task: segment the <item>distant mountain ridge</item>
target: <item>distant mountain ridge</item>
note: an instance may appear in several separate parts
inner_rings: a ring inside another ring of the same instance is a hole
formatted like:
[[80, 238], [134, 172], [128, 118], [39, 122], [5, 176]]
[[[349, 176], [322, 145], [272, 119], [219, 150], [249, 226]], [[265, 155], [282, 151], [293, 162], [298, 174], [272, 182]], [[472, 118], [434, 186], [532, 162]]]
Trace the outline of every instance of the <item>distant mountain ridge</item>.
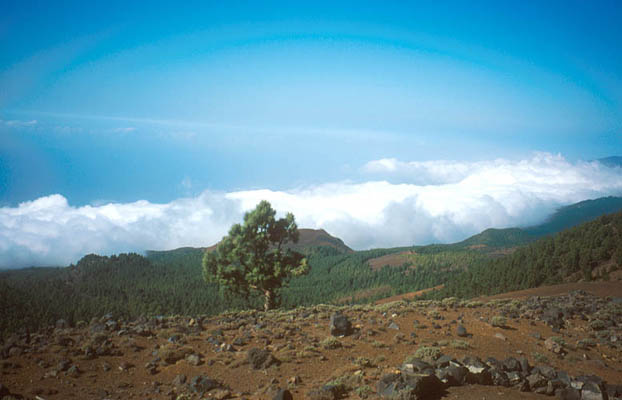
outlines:
[[[346, 245], [342, 240], [329, 234], [323, 229], [316, 230], [314, 229], [301, 228], [299, 231], [299, 238], [298, 243], [289, 243], [287, 247], [303, 253], [309, 253], [315, 248], [330, 248], [341, 254], [351, 253], [354, 251]], [[201, 264], [204, 251], [214, 251], [219, 243], [210, 246], [197, 248], [191, 247], [183, 247], [171, 250], [160, 250], [162, 251], [150, 250], [146, 251], [146, 257], [154, 262], [167, 263], [184, 263], [188, 261], [197, 265]]]
[[610, 156], [612, 157], [607, 157], [596, 160], [597, 161], [604, 165], [608, 167], [622, 167], [622, 156]]
[[587, 200], [560, 208], [544, 222], [538, 225], [524, 228], [512, 228], [498, 229], [490, 228], [463, 241], [455, 245], [466, 247], [475, 247], [479, 246], [496, 248], [517, 246], [526, 244], [544, 236], [554, 234], [592, 220], [605, 214], [613, 213], [622, 210], [622, 197], [616, 197], [611, 196], [591, 200]]
[[301, 228], [299, 231], [300, 235], [298, 243], [288, 245], [292, 249], [304, 252], [316, 247], [330, 247], [341, 253], [351, 253], [354, 251], [349, 247], [340, 239], [329, 234], [323, 229], [316, 230], [312, 229]]

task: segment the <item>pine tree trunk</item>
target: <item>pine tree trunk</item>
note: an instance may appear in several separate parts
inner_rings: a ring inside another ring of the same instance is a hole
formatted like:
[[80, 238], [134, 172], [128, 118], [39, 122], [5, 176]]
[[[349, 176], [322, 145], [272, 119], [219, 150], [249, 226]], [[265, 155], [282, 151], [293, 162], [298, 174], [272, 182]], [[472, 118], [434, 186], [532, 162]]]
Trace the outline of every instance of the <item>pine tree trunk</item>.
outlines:
[[265, 290], [264, 293], [265, 296], [264, 311], [266, 311], [270, 310], [274, 308], [275, 304], [274, 294], [272, 290]]

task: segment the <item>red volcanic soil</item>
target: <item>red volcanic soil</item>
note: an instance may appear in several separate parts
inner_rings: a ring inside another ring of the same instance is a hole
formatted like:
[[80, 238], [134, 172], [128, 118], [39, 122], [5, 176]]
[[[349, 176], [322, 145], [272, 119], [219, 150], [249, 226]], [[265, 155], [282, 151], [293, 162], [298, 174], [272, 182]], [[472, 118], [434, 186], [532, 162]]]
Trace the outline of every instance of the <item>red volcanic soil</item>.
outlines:
[[402, 266], [406, 262], [408, 262], [409, 258], [408, 256], [416, 254], [414, 251], [404, 251], [398, 253], [390, 254], [368, 260], [368, 263], [373, 270], [378, 270], [385, 266], [395, 267]]
[[[421, 346], [432, 346], [457, 360], [470, 356], [501, 359], [525, 356], [532, 366], [545, 364], [574, 376], [595, 374], [610, 383], [622, 383], [622, 346], [616, 338], [622, 337], [618, 306], [613, 300], [579, 293], [575, 297], [545, 298], [527, 301], [520, 300], [532, 293], [538, 296], [577, 288], [603, 295], [620, 294], [618, 282], [539, 289], [506, 295], [510, 300], [497, 300], [491, 303], [396, 302], [346, 307], [318, 306], [287, 311], [229, 313], [214, 317], [182, 317], [152, 318], [127, 322], [105, 317], [77, 327], [53, 327], [38, 333], [14, 336], [3, 343], [0, 364], [0, 383], [13, 393], [34, 399], [121, 399], [134, 398], [165, 399], [233, 398], [242, 399], [271, 399], [278, 388], [289, 388], [295, 399], [318, 399], [310, 392], [329, 382], [337, 380], [348, 382], [349, 389], [342, 399], [377, 398], [376, 387], [381, 377], [394, 371]], [[449, 388], [439, 399], [544, 399], [543, 395], [520, 391], [514, 387], [468, 385]], [[564, 318], [562, 331], [556, 331], [542, 319], [542, 312], [553, 304], [566, 305], [581, 304], [579, 310], [596, 310], [597, 316], [582, 312]], [[356, 333], [343, 337], [331, 337], [328, 320], [337, 309], [348, 317]], [[249, 358], [254, 348], [267, 351], [281, 362], [254, 369]], [[219, 387], [208, 391], [201, 397], [188, 385], [196, 375], [214, 379]], [[564, 341], [564, 351], [558, 354], [549, 349], [544, 339], [556, 337]], [[504, 328], [491, 326], [492, 317], [507, 314], [507, 322]], [[608, 331], [596, 330], [595, 318], [610, 318]], [[456, 329], [460, 323], [469, 334], [460, 338]], [[579, 345], [588, 338], [592, 344], [588, 346]]]
[[393, 296], [376, 301], [375, 304], [383, 304], [401, 300], [410, 300], [420, 296], [428, 292], [435, 290], [442, 289], [445, 285], [439, 285], [434, 287], [421, 290]]

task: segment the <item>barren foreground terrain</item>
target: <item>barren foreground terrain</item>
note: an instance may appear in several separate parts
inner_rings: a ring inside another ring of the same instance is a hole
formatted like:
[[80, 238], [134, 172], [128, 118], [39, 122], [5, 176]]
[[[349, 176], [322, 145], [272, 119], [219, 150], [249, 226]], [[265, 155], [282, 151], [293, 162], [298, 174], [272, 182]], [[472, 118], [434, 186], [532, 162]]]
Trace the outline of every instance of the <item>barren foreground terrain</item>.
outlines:
[[[622, 295], [601, 297], [580, 289], [542, 298], [536, 289], [527, 296], [467, 302], [447, 299], [442, 302], [422, 301], [398, 301], [376, 305], [354, 306], [318, 306], [287, 311], [230, 313], [210, 318], [195, 316], [144, 318], [134, 321], [119, 321], [111, 314], [70, 328], [62, 320], [44, 332], [16, 334], [2, 344], [0, 367], [0, 398], [72, 399], [124, 399], [128, 398], [169, 399], [229, 398], [264, 399], [280, 398], [309, 399], [363, 398], [536, 399], [552, 394], [562, 398], [608, 398], [622, 397], [622, 348]], [[552, 289], [542, 289], [541, 293], [551, 293]]]

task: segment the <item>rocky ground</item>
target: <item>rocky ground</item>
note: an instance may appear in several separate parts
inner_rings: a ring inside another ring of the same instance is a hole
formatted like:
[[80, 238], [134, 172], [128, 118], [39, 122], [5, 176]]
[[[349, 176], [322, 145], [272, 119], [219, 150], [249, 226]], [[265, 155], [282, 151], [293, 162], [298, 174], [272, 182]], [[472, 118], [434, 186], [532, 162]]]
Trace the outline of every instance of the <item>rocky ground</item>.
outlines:
[[423, 301], [399, 301], [377, 305], [353, 306], [319, 306], [288, 311], [231, 313], [209, 318], [196, 316], [143, 318], [133, 321], [121, 321], [110, 315], [70, 327], [62, 320], [43, 332], [15, 335], [2, 343], [0, 355], [0, 398], [65, 399], [197, 399], [202, 398], [289, 399], [387, 398], [396, 399], [539, 399], [548, 395], [566, 399], [610, 399], [622, 397], [622, 298], [598, 297], [584, 291], [574, 291], [566, 295], [466, 302], [450, 299], [441, 302]]

